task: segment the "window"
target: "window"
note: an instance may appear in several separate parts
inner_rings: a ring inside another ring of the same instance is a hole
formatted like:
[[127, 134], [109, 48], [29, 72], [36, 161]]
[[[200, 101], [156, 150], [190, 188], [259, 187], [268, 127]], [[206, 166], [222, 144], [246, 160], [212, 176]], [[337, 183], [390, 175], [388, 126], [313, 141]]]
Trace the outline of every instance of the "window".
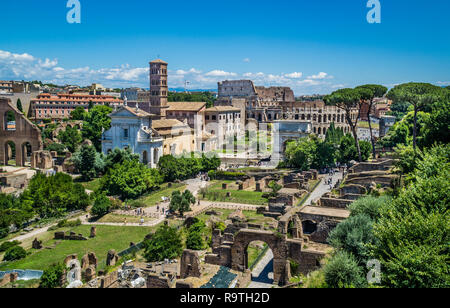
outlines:
[[129, 136], [129, 130], [128, 129], [124, 129], [124, 138], [126, 138], [126, 140]]

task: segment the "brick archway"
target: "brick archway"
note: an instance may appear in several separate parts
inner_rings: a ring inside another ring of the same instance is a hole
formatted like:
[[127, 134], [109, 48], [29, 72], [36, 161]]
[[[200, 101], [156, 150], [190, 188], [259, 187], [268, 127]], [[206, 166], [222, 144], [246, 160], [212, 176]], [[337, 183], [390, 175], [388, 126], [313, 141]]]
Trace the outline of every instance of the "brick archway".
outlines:
[[[16, 166], [23, 166], [24, 162], [22, 145], [28, 143], [30, 144], [32, 151], [38, 151], [43, 150], [43, 144], [40, 129], [29, 120], [15, 107], [11, 103], [9, 99], [0, 99], [0, 124], [0, 164], [8, 165], [6, 160], [8, 156], [6, 152], [7, 148], [6, 144], [10, 141], [14, 143], [16, 147]], [[6, 130], [6, 118], [4, 115], [8, 112], [13, 112], [15, 117], [15, 130]]]
[[239, 231], [235, 238], [234, 243], [231, 248], [231, 261], [232, 269], [244, 272], [248, 269], [248, 256], [247, 249], [250, 243], [256, 241], [260, 241], [266, 243], [272, 251], [274, 256], [273, 263], [274, 279], [274, 283], [284, 285], [290, 278], [290, 269], [288, 265], [288, 247], [285, 236], [281, 236], [269, 231], [265, 231], [244, 229]]

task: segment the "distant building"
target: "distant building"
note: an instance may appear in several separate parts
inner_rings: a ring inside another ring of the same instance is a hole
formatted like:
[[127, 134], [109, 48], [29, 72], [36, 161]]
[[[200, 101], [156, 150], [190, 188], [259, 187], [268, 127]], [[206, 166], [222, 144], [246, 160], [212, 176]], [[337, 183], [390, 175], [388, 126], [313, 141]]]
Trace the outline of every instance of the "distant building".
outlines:
[[311, 123], [307, 121], [278, 120], [273, 122], [273, 146], [272, 161], [275, 165], [284, 159], [285, 152], [287, 147], [287, 144], [292, 141], [307, 137], [312, 133]]
[[[326, 133], [329, 128], [331, 123], [335, 123], [336, 128], [341, 128], [345, 133], [350, 132], [350, 127], [346, 122], [344, 111], [334, 106], [328, 106], [321, 100], [309, 101], [296, 101], [293, 91], [287, 87], [256, 87], [251, 80], [237, 80], [233, 81], [224, 81], [218, 83], [219, 96], [215, 105], [229, 105], [241, 109], [241, 114], [246, 118], [246, 123], [254, 119], [259, 123], [272, 123], [279, 120], [296, 121], [304, 122], [309, 121], [312, 125], [311, 132], [321, 137], [325, 137]], [[351, 114], [352, 120], [356, 120], [358, 113], [356, 109]]]
[[168, 107], [168, 96], [169, 92], [168, 87], [168, 63], [158, 59], [150, 62], [150, 112], [160, 117], [165, 118], [166, 116], [166, 111]]
[[206, 109], [204, 112], [204, 116], [205, 130], [212, 135], [218, 136], [218, 143], [219, 147], [226, 143], [228, 138], [236, 138], [241, 136], [241, 126], [240, 109], [235, 107], [227, 106], [217, 106]]
[[115, 148], [124, 149], [129, 149], [140, 156], [141, 162], [155, 169], [160, 157], [163, 155], [163, 148], [164, 138], [159, 135], [153, 128], [152, 115], [138, 108], [132, 108], [128, 106], [122, 106], [116, 111], [110, 114], [111, 120], [111, 129], [103, 133], [102, 140], [102, 152], [106, 155]]
[[126, 88], [128, 89], [123, 89], [121, 92], [121, 98], [123, 101], [126, 97], [128, 101], [138, 101], [138, 92], [141, 90], [138, 88]]
[[194, 135], [193, 129], [190, 128], [188, 124], [175, 119], [163, 119], [161, 120], [152, 120], [152, 127], [156, 134], [163, 139], [163, 155], [180, 155], [184, 153], [189, 153], [197, 151], [196, 139]]
[[0, 94], [5, 93], [13, 93], [13, 82], [11, 81], [1, 81], [0, 79]]
[[31, 115], [32, 119], [39, 123], [40, 122], [45, 119], [56, 120], [61, 120], [70, 117], [71, 112], [78, 107], [82, 107], [88, 112], [90, 103], [94, 105], [107, 105], [116, 108], [123, 105], [123, 100], [121, 100], [111, 96], [97, 95], [71, 94], [61, 94], [61, 93], [54, 95], [47, 93], [39, 94], [36, 99], [31, 100]]

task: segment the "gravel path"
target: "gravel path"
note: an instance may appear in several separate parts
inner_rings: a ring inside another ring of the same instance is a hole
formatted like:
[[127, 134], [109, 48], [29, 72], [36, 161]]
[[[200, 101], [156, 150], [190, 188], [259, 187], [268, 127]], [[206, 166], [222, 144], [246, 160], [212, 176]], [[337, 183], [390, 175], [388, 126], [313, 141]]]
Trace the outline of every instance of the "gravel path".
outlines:
[[[326, 176], [326, 177], [322, 179], [320, 183], [314, 191], [313, 191], [305, 202], [304, 205], [311, 205], [313, 201], [314, 202], [321, 198], [325, 193], [331, 192], [330, 186], [325, 183], [325, 180], [329, 178], [329, 176]], [[338, 172], [333, 177], [333, 187], [339, 181], [337, 180], [342, 180], [342, 178], [343, 174]]]

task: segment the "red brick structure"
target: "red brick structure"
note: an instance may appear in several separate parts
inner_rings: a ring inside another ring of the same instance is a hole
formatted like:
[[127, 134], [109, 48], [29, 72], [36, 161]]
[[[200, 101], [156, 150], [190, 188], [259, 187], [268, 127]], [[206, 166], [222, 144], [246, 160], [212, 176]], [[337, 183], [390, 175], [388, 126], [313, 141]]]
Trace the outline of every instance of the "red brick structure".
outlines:
[[39, 122], [43, 121], [44, 119], [57, 120], [61, 120], [70, 117], [71, 112], [75, 110], [78, 107], [83, 107], [87, 113], [91, 102], [94, 105], [108, 105], [111, 107], [118, 107], [123, 105], [124, 101], [112, 96], [102, 95], [69, 94], [65, 93], [54, 95], [47, 93], [41, 93], [36, 99], [31, 100], [30, 113], [33, 119]]
[[[11, 103], [10, 99], [0, 99], [0, 164], [6, 165], [11, 158], [11, 144], [15, 144], [16, 160], [16, 166], [25, 166], [27, 156], [27, 152], [30, 154], [36, 151], [43, 151], [43, 144], [40, 129], [29, 120], [15, 107]], [[15, 119], [15, 124], [8, 125], [8, 115], [10, 118], [13, 114]]]

